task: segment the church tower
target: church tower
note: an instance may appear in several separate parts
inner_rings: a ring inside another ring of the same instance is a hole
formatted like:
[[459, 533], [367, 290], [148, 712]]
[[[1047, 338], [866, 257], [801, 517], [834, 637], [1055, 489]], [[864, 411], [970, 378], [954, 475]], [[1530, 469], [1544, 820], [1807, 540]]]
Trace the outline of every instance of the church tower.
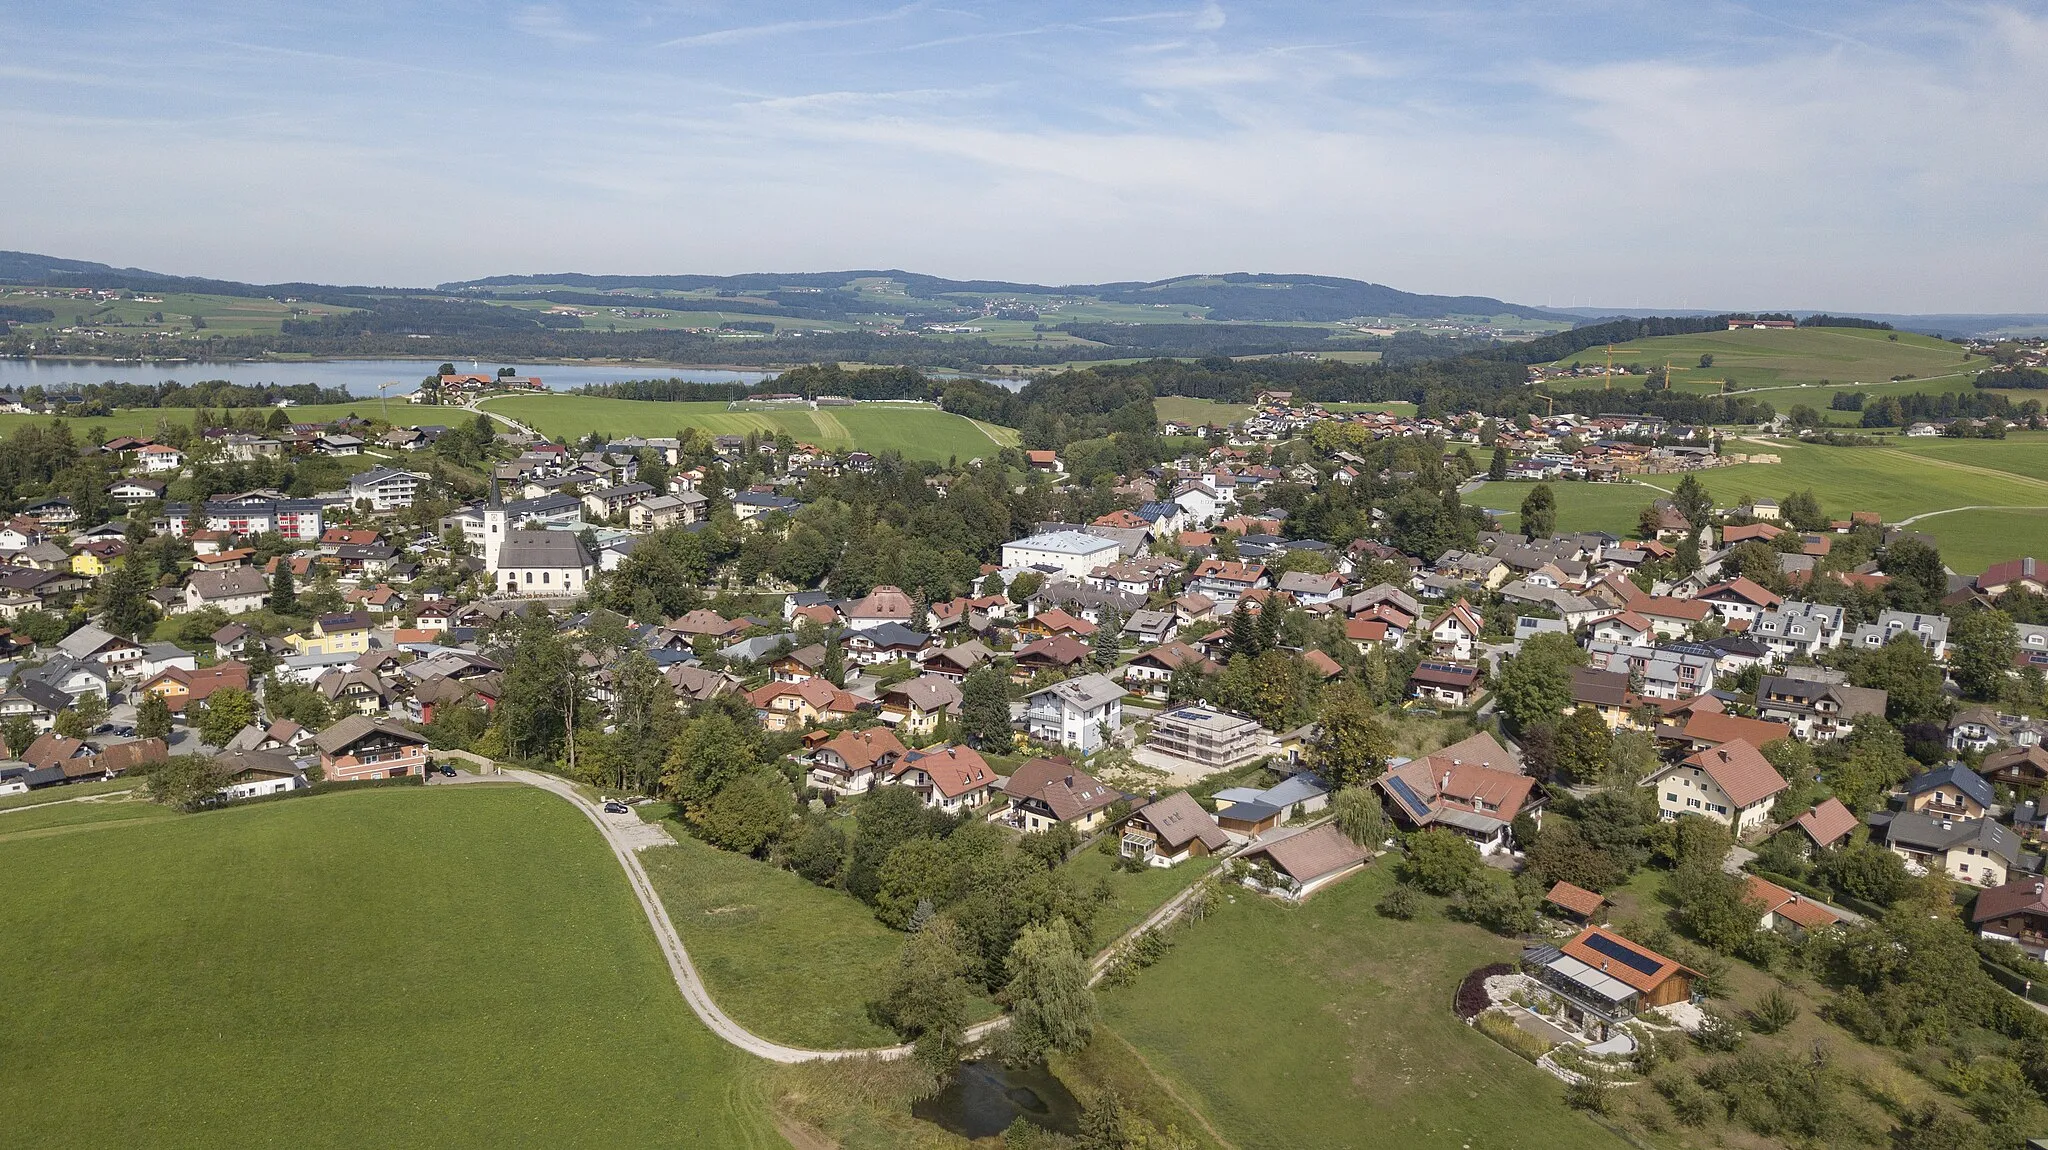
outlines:
[[494, 468], [488, 500], [483, 511], [484, 530], [483, 541], [483, 558], [487, 572], [493, 576], [497, 573], [500, 553], [507, 536], [507, 513], [504, 507], [497, 477]]

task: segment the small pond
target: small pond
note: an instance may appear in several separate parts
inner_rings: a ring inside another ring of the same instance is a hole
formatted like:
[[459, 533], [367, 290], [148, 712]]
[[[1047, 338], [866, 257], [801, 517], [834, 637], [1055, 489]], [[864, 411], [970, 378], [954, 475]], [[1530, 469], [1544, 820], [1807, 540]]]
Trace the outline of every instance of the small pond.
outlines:
[[990, 1138], [1008, 1128], [1020, 1116], [1038, 1127], [1069, 1135], [1079, 1134], [1080, 1105], [1067, 1087], [1042, 1064], [1016, 1068], [993, 1060], [962, 1062], [946, 1089], [932, 1097], [912, 1104], [913, 1115], [968, 1139]]

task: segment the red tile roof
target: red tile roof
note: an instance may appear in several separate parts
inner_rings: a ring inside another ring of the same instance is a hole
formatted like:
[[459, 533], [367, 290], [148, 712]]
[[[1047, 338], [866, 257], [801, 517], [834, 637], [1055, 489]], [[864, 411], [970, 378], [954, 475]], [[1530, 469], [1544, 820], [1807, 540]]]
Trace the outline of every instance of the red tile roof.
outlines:
[[1596, 916], [1607, 901], [1602, 895], [1563, 881], [1558, 881], [1548, 893], [1545, 900], [1576, 914], [1587, 917]]
[[1747, 902], [1761, 906], [1760, 915], [1773, 913], [1807, 930], [1820, 929], [1838, 924], [1842, 919], [1829, 909], [1780, 886], [1755, 875], [1748, 875], [1745, 881], [1745, 897]]
[[[1680, 964], [1602, 927], [1589, 926], [1560, 947], [1563, 953], [1586, 964], [1642, 992], [1653, 992], [1676, 973], [1692, 973]], [[1596, 938], [1604, 940], [1606, 945], [1618, 944], [1656, 965], [1649, 971], [1638, 970], [1629, 963], [1617, 961], [1587, 943]]]
[[1747, 807], [1787, 788], [1788, 784], [1755, 746], [1745, 740], [1737, 739], [1687, 757], [1683, 763], [1703, 769], [1736, 807]]
[[1854, 813], [1836, 798], [1829, 797], [1795, 819], [1794, 823], [1820, 847], [1829, 847], [1854, 830], [1860, 824]]

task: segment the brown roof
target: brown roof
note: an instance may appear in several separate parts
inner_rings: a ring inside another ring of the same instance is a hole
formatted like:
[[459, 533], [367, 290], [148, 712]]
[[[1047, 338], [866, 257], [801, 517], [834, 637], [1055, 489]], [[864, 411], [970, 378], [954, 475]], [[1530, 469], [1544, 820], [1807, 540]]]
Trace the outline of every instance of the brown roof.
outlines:
[[840, 758], [853, 770], [872, 768], [888, 756], [901, 757], [907, 750], [891, 729], [884, 726], [857, 731], [845, 731], [817, 748], [821, 751], [829, 750]]
[[1059, 608], [1053, 608], [1040, 612], [1034, 616], [1032, 621], [1052, 632], [1066, 632], [1081, 636], [1092, 635], [1097, 629], [1096, 625], [1074, 616]]
[[1169, 669], [1177, 669], [1183, 666], [1191, 666], [1201, 670], [1208, 660], [1198, 649], [1184, 642], [1172, 641], [1155, 647], [1140, 654], [1131, 661], [1151, 660]]
[[1034, 657], [1042, 658], [1056, 665], [1065, 666], [1080, 662], [1088, 656], [1089, 648], [1069, 635], [1056, 634], [1035, 641], [1018, 650], [1014, 658], [1019, 662]]
[[1520, 766], [1511, 754], [1490, 734], [1481, 732], [1432, 753], [1427, 758], [1432, 761], [1445, 761], [1455, 764], [1473, 764], [1511, 773], [1520, 773]]
[[97, 763], [100, 768], [115, 774], [120, 774], [144, 765], [165, 762], [168, 758], [168, 749], [165, 739], [153, 737], [109, 746], [98, 755]]
[[323, 731], [315, 739], [316, 747], [329, 755], [344, 753], [350, 746], [373, 733], [382, 734], [415, 744], [427, 743], [425, 738], [393, 722], [361, 715], [349, 715]]
[[1629, 676], [1625, 673], [1580, 666], [1572, 671], [1571, 692], [1574, 702], [1603, 706], [1625, 707], [1629, 705]]
[[[1590, 925], [1560, 947], [1562, 952], [1640, 991], [1652, 992], [1677, 972], [1694, 973], [1682, 965], [1602, 927]], [[1588, 943], [1596, 938], [1603, 940], [1602, 945], [1610, 946], [1617, 945], [1656, 965], [1649, 971], [1640, 970], [1630, 963], [1618, 961]]]
[[1840, 916], [1823, 906], [1755, 875], [1747, 875], [1745, 881], [1745, 899], [1749, 902], [1760, 907], [1759, 915], [1773, 913], [1808, 930], [1820, 929], [1838, 924], [1841, 920]]
[[2018, 913], [2048, 916], [2048, 890], [2044, 890], [2044, 882], [2039, 876], [2028, 876], [2016, 881], [1983, 890], [1978, 896], [1972, 915], [1972, 923], [1980, 923]]
[[1154, 831], [1160, 841], [1175, 851], [1198, 838], [1212, 850], [1221, 849], [1228, 841], [1228, 837], [1209, 814], [1187, 791], [1180, 791], [1150, 803], [1133, 813], [1132, 820], [1143, 822]]
[[1304, 654], [1303, 660], [1323, 678], [1327, 679], [1343, 674], [1343, 667], [1321, 650], [1311, 649]]
[[1306, 883], [1362, 862], [1366, 859], [1366, 850], [1343, 834], [1334, 823], [1326, 823], [1307, 830], [1256, 844], [1240, 857], [1249, 857], [1262, 854], [1270, 859], [1274, 867], [1299, 882]]
[[1784, 724], [1745, 718], [1725, 713], [1695, 709], [1690, 714], [1683, 728], [1684, 736], [1688, 739], [1717, 745], [1741, 740], [1753, 746], [1761, 746], [1792, 735], [1792, 729]]
[[924, 771], [931, 778], [934, 789], [947, 798], [956, 798], [993, 785], [999, 778], [983, 757], [969, 747], [956, 745], [937, 752], [911, 752], [891, 769], [893, 774], [899, 775], [913, 767]]
[[2048, 775], [2048, 749], [2037, 744], [2021, 747], [2011, 747], [1987, 754], [1982, 761], [1979, 770], [1986, 775], [2007, 773], [2019, 776], [2033, 775]]
[[775, 699], [789, 695], [801, 696], [815, 711], [852, 714], [863, 701], [819, 676], [798, 682], [771, 682], [747, 694], [748, 704], [765, 711]]
[[1795, 824], [1811, 838], [1816, 845], [1824, 848], [1832, 845], [1859, 826], [1859, 819], [1835, 797], [1829, 797], [1795, 819]]
[[1596, 916], [1607, 902], [1604, 896], [1564, 881], [1558, 881], [1548, 893], [1545, 900], [1576, 914], [1586, 917]]
[[1711, 605], [1696, 599], [1690, 600], [1667, 597], [1647, 597], [1630, 605], [1630, 609], [1641, 616], [1653, 616], [1669, 619], [1680, 619], [1695, 623], [1704, 621], [1711, 611]]
[[1740, 738], [1687, 757], [1683, 763], [1703, 769], [1737, 807], [1745, 807], [1786, 789], [1788, 785], [1771, 764], [1754, 745]]
[[1121, 793], [1075, 767], [1071, 761], [1063, 757], [1033, 759], [1025, 763], [1002, 783], [1002, 790], [1016, 800], [1038, 799], [1061, 821], [1074, 819], [1108, 807], [1123, 797]]
[[1782, 598], [1746, 577], [1738, 576], [1733, 579], [1702, 589], [1695, 598], [1704, 599], [1719, 595], [1732, 595], [1755, 605], [1772, 608], [1782, 602]]
[[20, 760], [33, 768], [39, 769], [63, 765], [67, 760], [89, 756], [90, 750], [82, 741], [57, 734], [52, 731], [41, 734], [19, 754]]
[[899, 588], [892, 585], [877, 586], [864, 598], [846, 608], [845, 613], [849, 618], [879, 618], [906, 622], [912, 615], [914, 606], [910, 597]]

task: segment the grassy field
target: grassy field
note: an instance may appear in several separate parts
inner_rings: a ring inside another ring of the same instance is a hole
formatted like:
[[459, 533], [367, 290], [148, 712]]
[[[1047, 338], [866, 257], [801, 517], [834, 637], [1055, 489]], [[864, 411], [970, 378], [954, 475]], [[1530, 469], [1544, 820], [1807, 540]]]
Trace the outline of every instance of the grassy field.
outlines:
[[110, 796], [90, 801], [61, 803], [24, 808], [14, 807], [0, 813], [0, 841], [44, 837], [67, 828], [81, 828], [171, 818], [174, 812], [137, 796]]
[[1094, 933], [1097, 946], [1106, 946], [1122, 934], [1136, 926], [1161, 905], [1213, 869], [1213, 859], [1193, 860], [1171, 868], [1149, 868], [1137, 873], [1117, 871], [1111, 867], [1112, 858], [1091, 846], [1067, 861], [1063, 867], [1083, 893], [1094, 891], [1098, 883], [1107, 878], [1112, 898], [1098, 910]]
[[[0, 437], [14, 434], [23, 427], [58, 422], [68, 425], [81, 441], [95, 428], [102, 428], [108, 436], [121, 435], [154, 436], [163, 422], [190, 428], [196, 409], [188, 408], [162, 408], [158, 409], [122, 409], [103, 417], [68, 418], [0, 412]], [[341, 404], [296, 406], [285, 410], [294, 422], [325, 423], [352, 415], [367, 419], [385, 419], [385, 408], [375, 397]], [[459, 419], [473, 419], [473, 415], [451, 408], [421, 407], [394, 400], [389, 407], [389, 418], [395, 425], [406, 426], [418, 423], [447, 423]]]
[[23, 793], [0, 796], [0, 812], [27, 806], [42, 805], [57, 801], [83, 798], [136, 788], [140, 784], [134, 779], [115, 779], [72, 784], [53, 788], [44, 788]]
[[555, 797], [524, 788], [388, 789], [305, 798], [97, 831], [0, 841], [0, 868], [13, 877], [0, 909], [0, 980], [11, 989], [0, 1027], [0, 1100], [14, 1145], [355, 1146], [779, 1145], [743, 1057], [700, 1027], [683, 1002], [616, 863], [583, 817]]
[[903, 935], [878, 923], [869, 909], [842, 892], [821, 888], [788, 871], [696, 841], [682, 828], [672, 828], [678, 845], [644, 850], [640, 857], [713, 996], [734, 1019], [763, 1037], [790, 1044], [817, 1047], [890, 1045], [897, 1041], [892, 1032], [867, 1018], [865, 1003], [902, 948]]
[[[1904, 440], [1882, 447], [1832, 448], [1787, 441], [1732, 441], [1730, 451], [1779, 454], [1780, 464], [1744, 464], [1698, 472], [1698, 477], [1721, 506], [1732, 507], [1752, 496], [1778, 498], [1795, 491], [1813, 490], [1827, 514], [1841, 519], [1858, 510], [1877, 512], [1888, 524], [1914, 518], [1913, 527], [1935, 537], [1950, 568], [1971, 575], [2002, 559], [2048, 551], [2048, 433], [2025, 433], [2004, 441]], [[1633, 536], [1640, 509], [1660, 495], [1642, 484], [1553, 483], [1560, 530], [1602, 530]], [[1480, 505], [1515, 513], [1531, 485], [1523, 483], [1484, 484], [1469, 499]], [[1645, 482], [1667, 491], [1676, 485], [1676, 476], [1646, 476]], [[1968, 506], [1995, 509], [1952, 512], [1918, 520], [1914, 517]]]
[[[50, 324], [21, 325], [30, 332], [52, 331], [73, 325], [142, 332], [179, 331], [200, 336], [277, 334], [286, 319], [313, 319], [349, 313], [356, 309], [318, 303], [184, 293], [138, 293], [142, 299], [99, 300], [44, 298], [42, 288], [0, 288], [0, 304], [46, 308], [55, 314]], [[205, 328], [196, 329], [192, 320], [204, 320]]]
[[1563, 1105], [1561, 1084], [1457, 1020], [1450, 1008], [1456, 985], [1472, 968], [1517, 957], [1517, 944], [1466, 925], [1428, 918], [1405, 922], [1378, 917], [1372, 907], [1391, 883], [1390, 869], [1382, 862], [1292, 908], [1241, 891], [1221, 901], [1206, 922], [1180, 933], [1176, 945], [1132, 986], [1103, 993], [1108, 1028], [1183, 1095], [1192, 1097], [1229, 1141], [1244, 1150], [1304, 1147], [1577, 1147], [1581, 1150], [1619, 1150], [1625, 1143]]
[[1236, 404], [1179, 396], [1161, 396], [1154, 400], [1155, 410], [1161, 422], [1173, 421], [1197, 425], [1225, 425], [1238, 422], [1248, 417], [1254, 410], [1253, 404]]
[[566, 394], [511, 397], [486, 401], [485, 408], [528, 424], [546, 435], [577, 437], [589, 434], [659, 436], [676, 434], [682, 427], [695, 426], [713, 435], [786, 432], [797, 440], [833, 449], [855, 448], [872, 452], [898, 451], [908, 458], [939, 460], [993, 456], [1001, 447], [1017, 445], [1016, 431], [983, 424], [924, 404], [884, 403], [814, 409], [765, 407], [748, 411], [731, 411], [723, 402], [669, 402], [624, 400]]
[[[1794, 330], [1748, 330], [1654, 337], [1614, 344], [1614, 363], [1655, 367], [1670, 363], [1674, 387], [1717, 390], [1724, 380], [1733, 380], [1737, 389], [1827, 382], [1840, 388], [1853, 383], [1878, 384], [1907, 373], [1922, 379], [1975, 370], [1955, 345], [1921, 335], [1849, 328], [1802, 328]], [[1585, 349], [1557, 361], [1558, 365], [1604, 365], [1607, 355], [1605, 346]], [[1699, 367], [1702, 354], [1714, 357], [1711, 367]], [[1628, 378], [1639, 387], [1642, 376]]]

